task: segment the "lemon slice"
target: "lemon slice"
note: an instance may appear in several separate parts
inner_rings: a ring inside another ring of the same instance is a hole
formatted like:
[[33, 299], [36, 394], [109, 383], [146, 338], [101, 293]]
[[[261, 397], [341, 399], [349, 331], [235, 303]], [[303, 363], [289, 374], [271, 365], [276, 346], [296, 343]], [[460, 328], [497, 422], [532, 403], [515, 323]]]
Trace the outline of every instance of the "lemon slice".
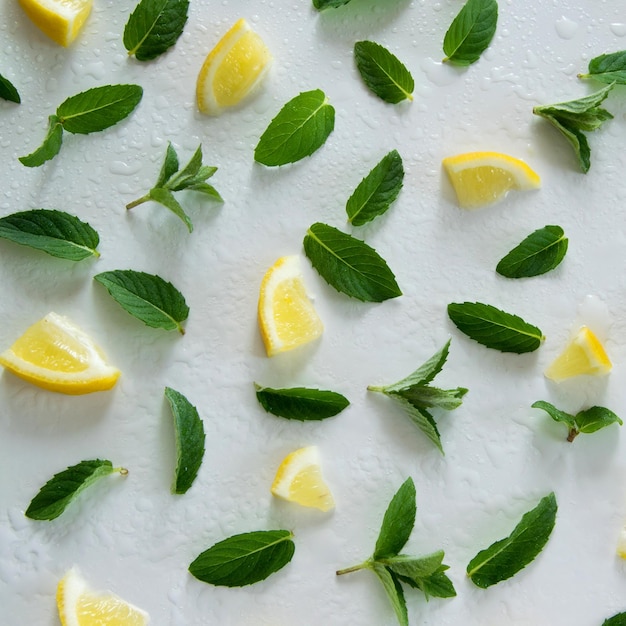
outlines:
[[557, 382], [576, 376], [585, 374], [590, 375], [604, 375], [609, 373], [612, 368], [612, 364], [602, 344], [593, 332], [587, 326], [582, 326], [563, 351], [545, 371], [546, 377]]
[[59, 582], [56, 595], [58, 611], [62, 626], [143, 626], [149, 623], [149, 616], [146, 612], [111, 593], [96, 593], [89, 588], [76, 567], [72, 567]]
[[92, 5], [92, 0], [19, 0], [24, 11], [36, 26], [57, 43], [66, 47], [70, 45], [77, 36], [91, 11]]
[[540, 177], [524, 162], [508, 155], [496, 152], [472, 152], [444, 158], [442, 162], [456, 193], [459, 205], [464, 208], [472, 209], [492, 204], [504, 198], [509, 190], [528, 190], [540, 188]]
[[202, 113], [213, 115], [221, 113], [224, 108], [231, 107], [239, 103], [256, 89], [263, 79], [271, 65], [272, 57], [270, 52], [259, 35], [253, 31], [246, 20], [241, 17], [220, 40], [206, 58], [197, 79], [196, 92], [198, 108]]
[[307, 446], [299, 449], [287, 455], [278, 468], [275, 478], [271, 487], [271, 494], [297, 504], [307, 507], [315, 508], [325, 512], [334, 508], [334, 501], [331, 493], [322, 476], [318, 449], [314, 446]]
[[0, 364], [16, 375], [42, 388], [67, 394], [75, 395], [110, 389], [116, 382], [120, 374], [119, 370], [106, 364], [103, 355], [92, 339], [67, 318], [52, 312], [31, 326], [15, 342], [11, 347], [0, 354]]
[[306, 292], [300, 268], [299, 258], [295, 256], [280, 257], [266, 273], [262, 281], [258, 305], [258, 317], [261, 334], [269, 357], [279, 353], [293, 349], [317, 339], [323, 333], [323, 325]]

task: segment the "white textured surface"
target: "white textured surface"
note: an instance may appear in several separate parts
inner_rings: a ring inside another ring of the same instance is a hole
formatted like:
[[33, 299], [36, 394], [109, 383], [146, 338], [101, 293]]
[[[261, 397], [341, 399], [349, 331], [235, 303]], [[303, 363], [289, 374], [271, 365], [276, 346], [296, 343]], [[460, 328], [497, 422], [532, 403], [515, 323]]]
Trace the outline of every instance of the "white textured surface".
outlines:
[[[101, 259], [73, 264], [0, 240], [0, 348], [5, 349], [30, 324], [52, 310], [69, 316], [96, 339], [123, 375], [113, 392], [70, 398], [37, 389], [5, 373], [0, 376], [0, 623], [56, 625], [55, 583], [73, 563], [95, 587], [109, 588], [149, 611], [157, 625], [392, 625], [395, 618], [375, 578], [364, 571], [338, 580], [333, 571], [369, 556], [388, 500], [408, 475], [416, 480], [418, 517], [407, 551], [418, 555], [443, 547], [459, 597], [425, 602], [420, 593], [408, 592], [410, 622], [432, 625], [590, 626], [625, 608], [626, 567], [614, 550], [626, 513], [626, 442], [617, 426], [566, 444], [563, 429], [529, 406], [541, 398], [573, 412], [593, 403], [608, 406], [626, 419], [624, 289], [625, 117], [624, 88], [616, 89], [605, 105], [616, 117], [591, 136], [592, 168], [582, 175], [566, 142], [531, 112], [533, 105], [580, 97], [600, 85], [581, 83], [576, 77], [594, 55], [626, 48], [626, 18], [622, 0], [501, 1], [497, 35], [479, 62], [465, 71], [440, 65], [441, 41], [461, 2], [355, 0], [345, 8], [318, 15], [307, 0], [192, 0], [186, 30], [174, 49], [147, 65], [128, 59], [120, 38], [135, 1], [99, 0], [83, 32], [70, 50], [58, 48], [32, 27], [15, 0], [0, 0], [0, 73], [13, 80], [23, 97], [20, 107], [0, 100], [0, 215], [39, 207], [63, 209], [91, 223], [101, 235]], [[301, 254], [306, 227], [321, 220], [364, 238], [388, 260], [405, 295], [377, 306], [353, 301], [329, 288], [303, 259], [307, 283], [326, 328], [318, 345], [268, 360], [255, 323], [260, 278], [279, 255]], [[224, 31], [240, 16], [248, 18], [273, 52], [276, 61], [261, 93], [246, 106], [215, 119], [200, 116], [194, 104], [195, 80], [203, 59]], [[231, 534], [265, 528], [290, 528], [297, 535], [294, 561], [264, 582], [244, 589], [214, 588], [193, 579], [186, 567], [201, 550]], [[145, 87], [144, 99], [134, 114], [116, 127], [90, 137], [66, 135], [60, 155], [41, 168], [27, 169], [16, 160], [42, 142], [48, 116], [67, 97], [94, 85], [132, 81]], [[478, 149], [499, 150], [527, 160], [543, 179], [541, 191], [511, 196], [497, 206], [468, 214], [457, 209], [440, 165], [443, 156]], [[253, 163], [253, 148], [277, 109], [300, 91], [322, 88], [336, 108], [336, 128], [320, 151], [294, 166], [268, 170]], [[438, 417], [446, 456], [441, 455], [389, 400], [366, 393], [367, 384], [395, 382], [429, 357], [452, 335], [451, 356], [437, 384], [470, 388], [462, 408]], [[516, 577], [485, 591], [465, 579], [465, 565], [478, 550], [507, 534], [522, 513], [553, 489], [560, 508], [554, 533], [540, 558]], [[97, 272], [119, 268], [144, 270], [172, 281], [185, 295], [191, 310], [184, 337], [148, 328], [127, 314], [91, 278]], [[200, 142], [207, 162], [220, 168], [212, 181], [226, 200], [224, 205], [203, 205], [190, 195], [184, 198], [196, 228], [192, 235], [164, 208], [147, 204], [127, 214], [123, 205], [144, 193], [154, 181], [169, 139], [185, 163]], [[537, 353], [519, 356], [489, 351], [459, 334], [445, 315], [447, 303], [466, 300], [486, 301], [539, 324], [548, 339]], [[279, 461], [293, 448], [318, 444], [338, 508], [328, 516], [272, 500], [268, 489]], [[42, 483], [69, 464], [98, 456], [130, 468], [128, 478], [104, 478], [53, 523], [30, 521], [22, 513]], [[174, 463], [173, 428], [162, 390], [166, 384], [181, 391], [198, 407], [207, 431], [207, 452], [196, 483], [185, 497], [169, 493]], [[256, 402], [252, 381], [274, 386], [315, 385], [344, 393], [353, 403], [343, 414], [321, 423], [292, 423], [267, 415]], [[370, 168], [393, 147], [404, 157], [405, 187], [390, 212], [361, 230], [345, 226], [344, 202]], [[415, 102], [394, 107], [378, 100], [362, 86], [353, 64], [352, 46], [362, 38], [389, 46], [407, 65], [416, 79]], [[499, 258], [532, 230], [559, 223], [570, 238], [570, 251], [557, 271], [532, 279], [509, 282], [493, 272]], [[552, 386], [541, 373], [581, 321], [603, 336], [615, 366], [611, 377]]]

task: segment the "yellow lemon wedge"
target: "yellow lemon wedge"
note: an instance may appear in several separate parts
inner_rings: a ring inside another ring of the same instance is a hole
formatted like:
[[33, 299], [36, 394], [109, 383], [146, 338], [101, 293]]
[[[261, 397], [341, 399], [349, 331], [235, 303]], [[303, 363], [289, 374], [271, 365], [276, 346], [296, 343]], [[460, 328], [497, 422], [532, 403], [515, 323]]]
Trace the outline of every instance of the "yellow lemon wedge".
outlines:
[[116, 382], [120, 374], [119, 370], [107, 364], [100, 350], [91, 338], [66, 317], [51, 312], [26, 330], [22, 336], [18, 338], [12, 346], [0, 354], [0, 364], [16, 375], [39, 387], [53, 391], [74, 395], [83, 394], [110, 389]]
[[602, 344], [593, 332], [586, 326], [582, 326], [568, 344], [564, 350], [545, 371], [546, 377], [557, 382], [579, 375], [606, 375], [612, 370], [612, 364]]
[[258, 318], [261, 334], [269, 357], [279, 353], [296, 348], [317, 339], [323, 333], [323, 325], [306, 292], [300, 266], [299, 258], [294, 255], [279, 258], [263, 277], [258, 303]]
[[319, 451], [316, 446], [307, 446], [299, 449], [287, 455], [278, 468], [275, 478], [271, 487], [271, 493], [276, 496], [299, 505], [318, 509], [325, 512], [334, 508], [334, 501], [331, 493], [322, 476]]
[[624, 526], [620, 532], [618, 539], [616, 552], [621, 558], [626, 559], [626, 526]]
[[18, 0], [24, 11], [35, 25], [54, 41], [62, 46], [67, 47], [74, 41], [91, 12], [93, 0]]
[[241, 102], [259, 86], [271, 65], [272, 55], [259, 35], [253, 30], [245, 19], [241, 17], [220, 40], [206, 58], [197, 78], [196, 93], [198, 107], [201, 112], [210, 115], [218, 115], [226, 108], [231, 107]]
[[510, 190], [528, 190], [540, 188], [540, 177], [523, 161], [502, 153], [485, 151], [466, 153], [444, 158], [442, 164], [454, 188], [459, 205], [463, 208], [472, 209], [490, 205], [504, 198]]
[[143, 626], [149, 624], [149, 615], [144, 611], [109, 592], [98, 593], [91, 590], [76, 567], [72, 567], [59, 582], [56, 595], [58, 611], [62, 626]]

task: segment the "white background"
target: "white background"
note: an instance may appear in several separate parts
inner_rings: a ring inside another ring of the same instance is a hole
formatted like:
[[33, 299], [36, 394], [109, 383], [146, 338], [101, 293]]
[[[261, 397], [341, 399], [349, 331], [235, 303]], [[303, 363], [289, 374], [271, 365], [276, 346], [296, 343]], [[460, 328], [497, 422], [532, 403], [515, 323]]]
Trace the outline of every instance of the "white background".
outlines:
[[[379, 584], [368, 571], [337, 579], [333, 571], [369, 557], [389, 498], [409, 475], [417, 483], [417, 522], [406, 552], [417, 555], [444, 548], [458, 597], [426, 602], [419, 591], [407, 591], [411, 624], [433, 625], [591, 626], [626, 608], [626, 568], [614, 551], [626, 514], [625, 436], [616, 425], [567, 444], [565, 428], [529, 406], [541, 398], [571, 412], [599, 403], [626, 417], [624, 255], [625, 88], [616, 88], [604, 104], [616, 117], [590, 136], [591, 172], [582, 175], [569, 145], [544, 121], [532, 115], [532, 106], [578, 98], [602, 86], [576, 79], [593, 56], [626, 48], [626, 17], [622, 0], [501, 2], [496, 37], [479, 62], [465, 70], [441, 65], [443, 34], [462, 5], [459, 0], [356, 0], [340, 9], [317, 13], [308, 0], [192, 0], [184, 34], [172, 50], [148, 64], [128, 58], [121, 39], [134, 1], [98, 0], [79, 38], [68, 50], [56, 46], [32, 25], [15, 0], [0, 0], [0, 72], [18, 86], [23, 104], [0, 102], [0, 215], [35, 208], [58, 208], [86, 219], [100, 234], [101, 259], [75, 264], [0, 240], [0, 349], [5, 349], [31, 324], [52, 310], [68, 316], [92, 335], [123, 374], [113, 391], [76, 398], [40, 390], [4, 372], [0, 378], [0, 620], [4, 624], [58, 625], [54, 596], [58, 580], [75, 563], [92, 586], [112, 590], [150, 612], [154, 625], [390, 625], [397, 622]], [[195, 79], [206, 55], [233, 22], [245, 16], [270, 47], [276, 61], [261, 91], [250, 102], [215, 119], [200, 115], [195, 104]], [[381, 304], [363, 304], [334, 291], [312, 269], [301, 248], [306, 228], [320, 220], [365, 239], [390, 263], [404, 296]], [[267, 359], [255, 322], [258, 290], [264, 271], [285, 254], [301, 254], [306, 283], [326, 330], [316, 345]], [[260, 584], [241, 589], [216, 588], [199, 582], [186, 571], [191, 560], [213, 543], [235, 533], [274, 528], [293, 529], [297, 549], [290, 565]], [[16, 159], [41, 145], [49, 116], [66, 97], [96, 85], [133, 82], [145, 88], [143, 100], [131, 117], [111, 129], [89, 136], [65, 135], [60, 155], [40, 168], [28, 169]], [[458, 209], [440, 164], [444, 156], [481, 149], [502, 151], [527, 161], [542, 177], [541, 191], [512, 194], [501, 204], [471, 213]], [[292, 166], [268, 169], [253, 162], [253, 151], [260, 135], [283, 104], [303, 90], [322, 89], [336, 109], [336, 128], [318, 153]], [[538, 559], [512, 579], [484, 591], [465, 577], [465, 566], [479, 550], [509, 533], [522, 515], [553, 489], [560, 505], [554, 533]], [[452, 336], [450, 358], [435, 385], [470, 388], [461, 409], [437, 416], [446, 455], [442, 456], [389, 399], [366, 392], [366, 385], [396, 382], [428, 358]], [[180, 288], [191, 309], [185, 336], [149, 328], [123, 311], [91, 277], [100, 271], [131, 268], [160, 275]], [[201, 142], [206, 163], [220, 167], [212, 181], [226, 201], [221, 206], [188, 193], [179, 196], [196, 226], [193, 235], [165, 208], [149, 203], [126, 213], [125, 204], [145, 193], [155, 181], [169, 140], [185, 163]], [[540, 326], [547, 340], [536, 353], [520, 356], [490, 351], [460, 334], [446, 316], [446, 304], [465, 300], [488, 302]], [[311, 444], [318, 445], [337, 509], [328, 515], [274, 500], [268, 491], [276, 469], [287, 452]], [[128, 477], [105, 477], [53, 522], [30, 521], [22, 514], [42, 483], [67, 466], [89, 458], [106, 458], [129, 469]], [[175, 460], [172, 419], [162, 392], [166, 384], [185, 394], [204, 418], [208, 447], [196, 482], [184, 497], [169, 494]], [[265, 414], [254, 397], [253, 381], [272, 386], [313, 386], [345, 393], [352, 405], [337, 417], [318, 423], [294, 423]], [[407, 176], [400, 196], [387, 214], [359, 230], [346, 224], [345, 202], [363, 176], [392, 148], [402, 155]], [[353, 65], [353, 44], [364, 38], [383, 44], [404, 61], [416, 80], [415, 101], [392, 106], [377, 99], [363, 85]], [[563, 265], [545, 276], [515, 281], [495, 275], [497, 261], [530, 232], [547, 224], [561, 224], [571, 242]], [[551, 384], [541, 374], [581, 323], [587, 323], [605, 342], [615, 368], [608, 378]]]

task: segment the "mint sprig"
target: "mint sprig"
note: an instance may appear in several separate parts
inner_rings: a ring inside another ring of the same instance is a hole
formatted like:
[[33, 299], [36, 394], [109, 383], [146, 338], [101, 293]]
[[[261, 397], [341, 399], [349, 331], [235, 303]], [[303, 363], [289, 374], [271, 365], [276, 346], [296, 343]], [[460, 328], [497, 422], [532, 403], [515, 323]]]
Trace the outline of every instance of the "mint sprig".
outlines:
[[363, 81], [370, 91], [387, 103], [395, 104], [407, 100], [413, 101], [414, 80], [411, 74], [404, 64], [392, 53], [385, 47], [375, 42], [369, 41], [360, 41], [355, 43], [354, 50], [354, 55], [356, 66]]
[[430, 383], [442, 369], [447, 359], [450, 345], [450, 340], [427, 361], [411, 374], [396, 383], [385, 386], [368, 386], [368, 390], [385, 394], [393, 399], [403, 407], [411, 420], [438, 448], [443, 453], [440, 434], [435, 419], [431, 413], [432, 409], [454, 410], [462, 404], [462, 399], [468, 390], [462, 387], [446, 390], [431, 386]]
[[26, 517], [36, 520], [52, 520], [60, 516], [71, 502], [84, 490], [100, 478], [114, 473], [118, 473], [125, 476], [129, 473], [125, 468], [113, 467], [111, 461], [96, 459], [83, 461], [56, 474], [42, 486], [37, 495], [33, 498], [25, 512]]
[[446, 56], [442, 61], [461, 66], [467, 66], [476, 62], [491, 42], [496, 30], [498, 15], [498, 6], [496, 0], [468, 0], [454, 19], [444, 37], [443, 50]]
[[91, 257], [99, 257], [100, 253], [96, 249], [99, 242], [99, 235], [89, 224], [80, 220], [76, 217], [62, 211], [42, 209], [36, 209], [12, 214], [0, 219], [0, 237], [47, 253], [52, 256], [73, 261], [77, 261]]
[[467, 567], [467, 575], [477, 587], [486, 588], [509, 578], [513, 576], [535, 559], [542, 550], [547, 542], [555, 524], [557, 509], [557, 504], [554, 492], [546, 496], [530, 511], [524, 514], [519, 522], [509, 536], [480, 551], [470, 562]]
[[216, 189], [206, 182], [217, 170], [215, 166], [202, 165], [202, 145], [198, 147], [187, 165], [179, 170], [179, 162], [177, 152], [169, 141], [165, 158], [155, 186], [145, 195], [127, 204], [125, 208], [129, 210], [146, 202], [153, 201], [161, 204], [170, 210], [184, 222], [191, 234], [193, 230], [193, 225], [191, 220], [172, 192], [187, 190], [199, 192], [219, 202], [224, 201]]
[[337, 571], [336, 575], [343, 575], [365, 569], [373, 572], [381, 582], [401, 626], [409, 626], [408, 615], [403, 585], [422, 590], [425, 596], [450, 597], [456, 595], [453, 584], [444, 572], [449, 568], [442, 562], [445, 554], [441, 550], [422, 557], [413, 557], [399, 553], [408, 541], [415, 523], [416, 513], [416, 495], [414, 481], [409, 477], [394, 495], [386, 510], [372, 556], [363, 562]]
[[64, 130], [76, 134], [88, 134], [101, 131], [116, 124], [128, 116], [138, 105], [144, 92], [140, 86], [131, 84], [121, 84], [119, 85], [108, 85], [92, 88], [66, 99], [57, 109], [56, 114], [49, 116], [48, 132], [41, 147], [30, 154], [19, 159], [26, 167], [37, 167], [56, 156], [60, 150], [62, 143], [62, 134]]
[[607, 98], [615, 83], [611, 83], [593, 94], [574, 100], [554, 104], [537, 106], [533, 107], [533, 113], [545, 119], [562, 133], [571, 145], [575, 152], [581, 169], [585, 174], [589, 171], [591, 163], [590, 159], [591, 153], [587, 138], [584, 133], [596, 130], [606, 121], [613, 118], [612, 114], [599, 105]]
[[200, 554], [189, 566], [190, 573], [199, 580], [216, 586], [239, 587], [257, 583], [284, 567], [292, 559], [295, 549], [292, 532], [285, 530], [272, 530], [268, 531], [255, 531], [232, 536], [215, 544]]
[[588, 73], [577, 74], [580, 79], [593, 79], [608, 84], [617, 84], [626, 85], [626, 50], [613, 53], [603, 54], [591, 59], [588, 65]]
[[604, 407], [598, 406], [593, 406], [587, 409], [581, 411], [574, 415], [558, 409], [553, 405], [546, 401], [537, 401], [530, 406], [544, 410], [554, 421], [565, 424], [568, 428], [567, 442], [572, 442], [579, 433], [587, 434], [592, 433], [616, 423], [621, 426], [623, 422], [614, 412]]
[[259, 386], [255, 382], [256, 397], [263, 408], [271, 414], [288, 419], [303, 421], [313, 421], [326, 419], [335, 416], [349, 406], [349, 401], [343, 395], [333, 391], [299, 387], [279, 389]]
[[189, 0], [141, 0], [130, 16], [124, 29], [123, 42], [129, 56], [133, 56], [140, 61], [147, 61], [158, 57], [175, 44], [183, 32], [188, 16]]

